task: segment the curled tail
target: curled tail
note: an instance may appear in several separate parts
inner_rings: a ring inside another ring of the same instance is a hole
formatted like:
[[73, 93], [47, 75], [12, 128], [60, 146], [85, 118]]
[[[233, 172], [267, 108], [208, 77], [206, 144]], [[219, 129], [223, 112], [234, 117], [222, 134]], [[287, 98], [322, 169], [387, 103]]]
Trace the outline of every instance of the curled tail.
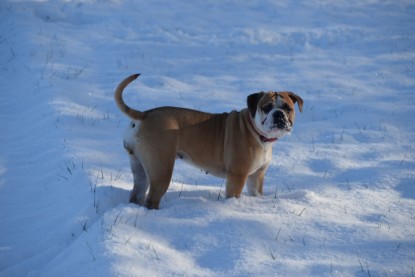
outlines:
[[120, 83], [116, 89], [114, 97], [117, 105], [122, 112], [123, 112], [129, 117], [134, 120], [140, 120], [144, 119], [144, 113], [137, 110], [133, 109], [126, 105], [122, 97], [123, 90], [127, 87], [129, 83], [130, 83], [139, 77], [140, 74], [135, 74], [126, 78]]

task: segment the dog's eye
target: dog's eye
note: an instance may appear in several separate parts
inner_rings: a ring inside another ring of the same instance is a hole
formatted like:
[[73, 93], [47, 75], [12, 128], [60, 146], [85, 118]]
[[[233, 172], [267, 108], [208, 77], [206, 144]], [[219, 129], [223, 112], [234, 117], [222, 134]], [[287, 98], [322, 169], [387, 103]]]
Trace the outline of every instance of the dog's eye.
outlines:
[[273, 108], [273, 104], [271, 103], [268, 104], [262, 107], [262, 109], [265, 113], [269, 113], [272, 109]]
[[282, 109], [283, 109], [289, 112], [291, 111], [291, 108], [288, 104], [284, 103], [282, 107]]

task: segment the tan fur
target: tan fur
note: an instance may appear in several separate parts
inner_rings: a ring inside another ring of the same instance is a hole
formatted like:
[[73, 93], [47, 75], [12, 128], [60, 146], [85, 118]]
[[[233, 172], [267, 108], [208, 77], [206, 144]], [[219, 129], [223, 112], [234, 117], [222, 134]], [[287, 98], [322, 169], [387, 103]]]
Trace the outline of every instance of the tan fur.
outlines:
[[[247, 108], [239, 112], [235, 111], [221, 114], [213, 114], [187, 109], [171, 107], [163, 107], [142, 112], [129, 108], [122, 99], [123, 89], [131, 82], [136, 79], [139, 75], [132, 75], [121, 82], [116, 91], [115, 98], [119, 108], [134, 121], [130, 127], [134, 138], [125, 138], [125, 146], [130, 155], [131, 166], [134, 177], [134, 188], [131, 194], [130, 201], [147, 207], [151, 209], [158, 209], [162, 197], [168, 189], [171, 180], [175, 159], [180, 158], [185, 160], [213, 175], [226, 178], [226, 197], [239, 197], [246, 181], [248, 186], [248, 193], [252, 195], [260, 195], [263, 191], [263, 182], [265, 173], [271, 160], [272, 143], [262, 142], [250, 120], [250, 112]], [[293, 101], [288, 98], [287, 103], [294, 109]]]
[[120, 110], [122, 111], [128, 116], [132, 119], [138, 120], [142, 120], [143, 118], [143, 113], [139, 111], [132, 109], [125, 104], [122, 97], [122, 93], [126, 86], [134, 80], [138, 78], [140, 74], [135, 74], [128, 77], [121, 82], [116, 89], [115, 95], [114, 96], [117, 104]]

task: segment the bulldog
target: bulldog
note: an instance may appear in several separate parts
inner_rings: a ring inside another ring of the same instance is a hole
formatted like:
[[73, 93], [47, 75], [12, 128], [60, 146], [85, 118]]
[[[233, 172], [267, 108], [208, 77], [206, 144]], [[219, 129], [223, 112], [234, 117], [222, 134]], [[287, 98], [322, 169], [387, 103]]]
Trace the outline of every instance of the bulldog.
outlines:
[[247, 108], [240, 111], [233, 111], [229, 113], [215, 114], [177, 107], [161, 107], [145, 111], [138, 111], [126, 105], [122, 97], [123, 92], [127, 85], [137, 78], [139, 73], [128, 77], [119, 84], [115, 92], [115, 100], [118, 107], [123, 112], [132, 120], [127, 129], [124, 136], [124, 147], [129, 154], [131, 169], [133, 174], [134, 186], [130, 196], [130, 202], [145, 206], [150, 209], [159, 209], [161, 199], [166, 192], [171, 181], [175, 159], [178, 158], [190, 163], [213, 175], [226, 179], [226, 198], [239, 197], [246, 182], [248, 195], [257, 196], [263, 193], [264, 176], [272, 158], [272, 145], [276, 141], [292, 131], [295, 115], [295, 102], [302, 113], [303, 102], [302, 98], [291, 92], [261, 92], [252, 94], [247, 97]]

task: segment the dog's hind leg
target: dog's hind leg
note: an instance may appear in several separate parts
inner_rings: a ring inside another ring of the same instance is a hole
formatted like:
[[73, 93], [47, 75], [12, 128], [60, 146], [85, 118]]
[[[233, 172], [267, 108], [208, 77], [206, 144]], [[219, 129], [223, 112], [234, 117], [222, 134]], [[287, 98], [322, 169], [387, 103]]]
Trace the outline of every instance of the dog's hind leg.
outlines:
[[150, 209], [159, 209], [160, 202], [162, 198], [166, 192], [170, 184], [172, 176], [174, 164], [175, 156], [170, 160], [165, 160], [162, 165], [158, 165], [157, 171], [153, 171], [149, 173], [149, 178], [150, 186], [145, 205]]
[[145, 201], [146, 193], [148, 189], [148, 181], [146, 173], [144, 168], [140, 161], [134, 154], [130, 154], [129, 157], [130, 157], [130, 161], [131, 169], [133, 174], [134, 182], [134, 186], [132, 191], [130, 195], [130, 201], [131, 203], [135, 203], [139, 205], [144, 205]]
[[145, 202], [145, 206], [150, 209], [159, 209], [160, 202], [162, 198], [166, 192], [170, 184], [173, 172], [174, 164], [176, 156], [175, 149], [169, 149], [169, 151], [158, 151], [159, 147], [153, 147], [152, 151], [147, 152], [148, 156], [140, 156], [142, 162], [148, 177], [149, 185], [149, 190]]

